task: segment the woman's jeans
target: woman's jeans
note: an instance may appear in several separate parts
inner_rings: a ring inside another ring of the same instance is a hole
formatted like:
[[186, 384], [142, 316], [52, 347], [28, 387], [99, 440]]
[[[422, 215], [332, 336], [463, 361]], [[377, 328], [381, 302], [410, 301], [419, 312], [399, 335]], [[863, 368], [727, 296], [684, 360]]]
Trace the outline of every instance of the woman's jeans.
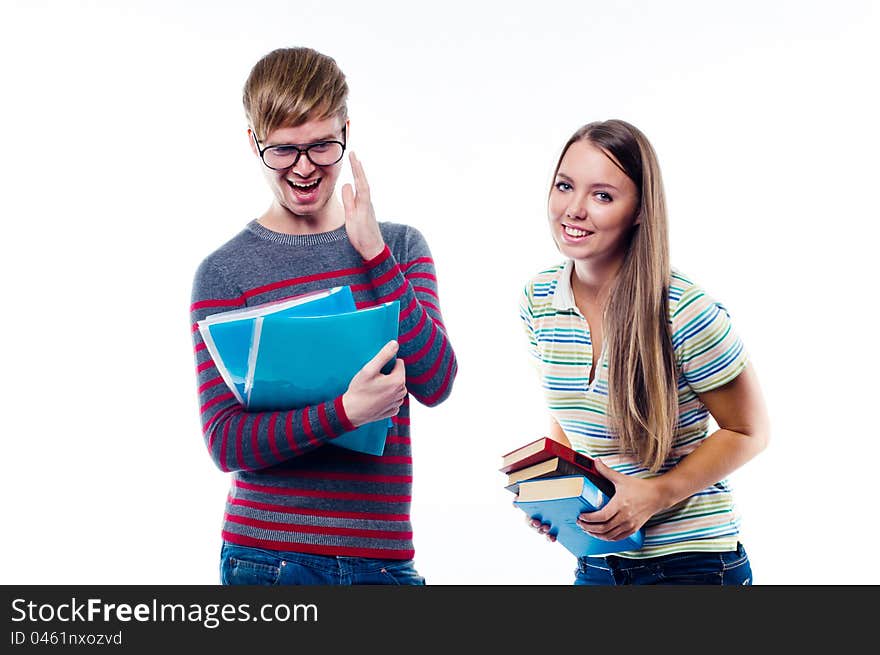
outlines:
[[751, 585], [752, 575], [748, 556], [742, 545], [738, 543], [737, 550], [724, 552], [688, 552], [643, 559], [624, 558], [612, 555], [604, 557], [579, 557], [574, 585], [646, 585], [657, 584], [680, 585]]
[[239, 546], [224, 542], [221, 551], [220, 576], [222, 585], [425, 585], [425, 580], [415, 570], [413, 560], [397, 560], [315, 555], [295, 552], [275, 551]]

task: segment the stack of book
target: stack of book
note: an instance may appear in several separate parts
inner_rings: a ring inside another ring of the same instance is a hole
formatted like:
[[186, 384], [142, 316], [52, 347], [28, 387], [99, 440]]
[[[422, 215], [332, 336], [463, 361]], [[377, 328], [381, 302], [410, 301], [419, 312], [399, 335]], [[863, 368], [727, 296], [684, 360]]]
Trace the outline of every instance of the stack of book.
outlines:
[[578, 514], [595, 511], [603, 507], [614, 494], [614, 484], [598, 472], [593, 459], [555, 440], [544, 437], [503, 455], [500, 471], [507, 475], [506, 489], [518, 495], [513, 503], [529, 516], [551, 526], [549, 532], [556, 540], [577, 557], [598, 555], [640, 549], [644, 541], [644, 531], [640, 530], [628, 537], [614, 541], [603, 540], [584, 531], [577, 523]]
[[[300, 408], [334, 399], [345, 392], [353, 376], [390, 341], [398, 338], [399, 300], [357, 310], [350, 287], [341, 286], [275, 302], [209, 315], [196, 325], [222, 378], [239, 402], [249, 411], [281, 411]], [[382, 455], [391, 420], [385, 419], [365, 424], [334, 439], [333, 445], [374, 455]], [[394, 366], [393, 358], [382, 369], [387, 374]]]

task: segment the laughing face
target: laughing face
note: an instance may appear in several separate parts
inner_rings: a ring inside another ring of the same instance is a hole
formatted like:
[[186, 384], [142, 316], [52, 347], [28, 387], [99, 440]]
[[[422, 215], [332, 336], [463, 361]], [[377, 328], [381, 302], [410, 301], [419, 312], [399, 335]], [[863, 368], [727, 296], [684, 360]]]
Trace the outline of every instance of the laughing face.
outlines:
[[[293, 166], [276, 170], [263, 166], [264, 175], [273, 192], [278, 210], [290, 219], [303, 220], [312, 225], [324, 226], [332, 222], [332, 214], [336, 209], [334, 199], [334, 187], [342, 169], [342, 160], [327, 166], [316, 165], [303, 153]], [[339, 117], [310, 121], [295, 127], [284, 127], [273, 130], [259, 144], [264, 149], [285, 145], [294, 144], [301, 148], [321, 142], [344, 140], [343, 131], [345, 124]], [[255, 142], [251, 139], [252, 150], [259, 156]], [[313, 152], [313, 158], [319, 159], [319, 148]], [[278, 152], [285, 150], [276, 148], [269, 152]]]
[[562, 254], [574, 260], [606, 260], [622, 256], [628, 246], [631, 230], [637, 221], [636, 214], [639, 202], [639, 191], [634, 183], [616, 164], [607, 153], [585, 139], [571, 144], [562, 159], [551, 190], [548, 205], [548, 213], [552, 236]]

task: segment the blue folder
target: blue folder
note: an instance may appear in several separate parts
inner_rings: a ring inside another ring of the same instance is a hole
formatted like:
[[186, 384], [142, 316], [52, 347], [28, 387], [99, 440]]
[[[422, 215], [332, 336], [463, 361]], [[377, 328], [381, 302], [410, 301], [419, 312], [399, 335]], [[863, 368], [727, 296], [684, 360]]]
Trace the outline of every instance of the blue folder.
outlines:
[[[244, 387], [245, 404], [250, 411], [283, 410], [321, 403], [343, 394], [356, 373], [390, 341], [398, 338], [399, 301], [393, 301], [376, 306], [348, 312], [316, 316], [302, 316], [287, 314], [273, 314], [258, 318], [255, 323], [250, 361]], [[391, 420], [381, 419], [361, 426], [334, 439], [332, 444], [374, 455], [382, 455]], [[387, 372], [394, 363], [390, 362], [383, 370]]]
[[269, 316], [314, 316], [355, 311], [356, 307], [350, 287], [340, 286], [319, 292], [298, 296], [280, 301], [213, 314], [198, 322], [198, 326], [207, 348], [215, 363], [222, 378], [241, 404], [245, 405], [245, 385], [254, 326], [258, 318]]

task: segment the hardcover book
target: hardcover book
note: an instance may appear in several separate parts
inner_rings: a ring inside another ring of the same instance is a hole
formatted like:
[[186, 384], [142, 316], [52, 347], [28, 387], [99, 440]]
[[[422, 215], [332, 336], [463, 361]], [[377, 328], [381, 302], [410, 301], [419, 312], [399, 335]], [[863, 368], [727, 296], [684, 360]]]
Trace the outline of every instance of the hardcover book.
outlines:
[[[507, 484], [504, 488], [517, 495], [519, 489], [519, 483], [524, 480], [536, 479], [574, 475], [583, 475], [589, 478], [593, 476], [594, 472], [586, 469], [578, 464], [559, 457], [552, 458], [524, 468], [512, 471], [507, 476]], [[609, 498], [614, 492], [613, 485], [603, 477], [602, 484], [596, 484]]]
[[577, 523], [579, 513], [597, 511], [610, 499], [584, 475], [573, 475], [521, 481], [519, 485], [519, 494], [514, 504], [529, 516], [551, 526], [549, 534], [554, 535], [557, 541], [577, 557], [599, 555], [640, 549], [644, 542], [644, 533], [643, 529], [621, 540], [609, 541], [597, 538], [582, 530]]
[[[557, 457], [578, 469], [572, 471], [569, 466], [564, 474], [573, 474], [578, 473], [585, 476], [607, 496], [614, 496], [614, 486], [612, 482], [600, 474], [596, 468], [594, 460], [562, 443], [547, 437], [543, 437], [514, 450], [502, 456], [502, 465], [499, 471], [509, 474]], [[521, 477], [512, 480], [508, 477], [508, 486], [525, 478]]]

